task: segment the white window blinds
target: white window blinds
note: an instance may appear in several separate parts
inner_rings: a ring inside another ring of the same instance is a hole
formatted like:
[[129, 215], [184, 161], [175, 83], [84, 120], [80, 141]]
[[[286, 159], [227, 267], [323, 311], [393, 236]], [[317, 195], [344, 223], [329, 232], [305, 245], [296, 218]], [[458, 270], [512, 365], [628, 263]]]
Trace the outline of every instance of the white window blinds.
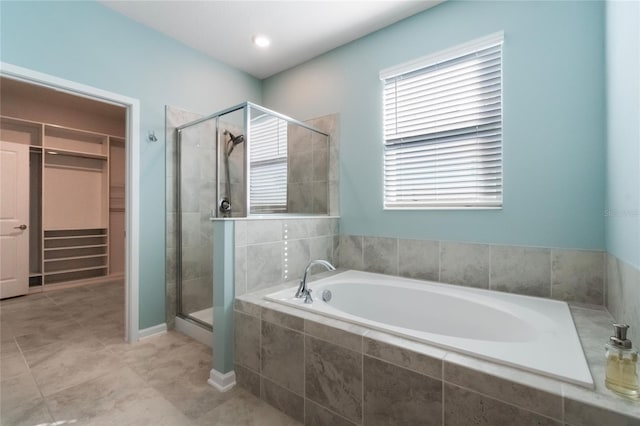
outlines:
[[268, 115], [262, 115], [252, 120], [250, 137], [251, 149], [251, 170], [250, 193], [251, 213], [286, 212], [287, 208], [287, 121]]
[[501, 207], [502, 201], [502, 33], [414, 62], [380, 73], [384, 83], [383, 107], [384, 115], [384, 208], [454, 208]]

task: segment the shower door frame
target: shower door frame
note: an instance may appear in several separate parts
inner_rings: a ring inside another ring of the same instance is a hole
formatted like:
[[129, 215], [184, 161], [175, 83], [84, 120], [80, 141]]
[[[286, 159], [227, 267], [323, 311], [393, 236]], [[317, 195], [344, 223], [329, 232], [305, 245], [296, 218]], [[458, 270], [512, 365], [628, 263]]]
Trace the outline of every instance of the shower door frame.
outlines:
[[[220, 177], [220, 155], [221, 151], [219, 129], [219, 120], [220, 116], [244, 109], [246, 109], [244, 116], [245, 131], [247, 126], [248, 108], [249, 103], [247, 102], [220, 111], [215, 113], [189, 122], [176, 127], [176, 163], [175, 174], [177, 183], [175, 196], [176, 210], [176, 227], [177, 231], [176, 250], [176, 316], [183, 320], [187, 321], [213, 332], [213, 325], [205, 322], [182, 311], [182, 293], [183, 283], [182, 274], [183, 270], [182, 265], [182, 257], [183, 253], [182, 246], [182, 165], [181, 161], [182, 133], [184, 129], [203, 123], [210, 120], [215, 120], [215, 147], [216, 179], [214, 199], [215, 199], [215, 218], [220, 217], [219, 207], [220, 197], [220, 191], [219, 187]], [[244, 179], [247, 180], [246, 157], [245, 156]], [[247, 138], [244, 142], [248, 145]], [[214, 259], [209, 259], [212, 263]]]
[[[184, 320], [200, 326], [212, 332], [214, 326], [182, 312], [182, 287], [183, 283], [182, 276], [182, 205], [181, 201], [182, 169], [181, 159], [182, 131], [187, 128], [215, 119], [216, 182], [215, 187], [215, 217], [210, 218], [234, 220], [240, 218], [254, 218], [265, 217], [264, 213], [251, 215], [250, 188], [251, 174], [249, 170], [251, 158], [251, 125], [252, 109], [262, 112], [302, 127], [325, 136], [330, 140], [329, 134], [308, 124], [251, 102], [244, 102], [189, 122], [176, 127], [176, 169], [175, 173], [177, 182], [175, 195], [176, 209], [176, 226], [177, 230], [176, 251], [176, 316]], [[219, 210], [220, 196], [221, 169], [220, 165], [221, 149], [219, 126], [220, 117], [244, 109], [244, 121], [245, 148], [243, 176], [245, 203], [245, 215], [237, 217], [230, 216], [226, 217], [222, 216]], [[272, 216], [283, 216], [277, 213]], [[329, 211], [325, 214], [329, 217]]]

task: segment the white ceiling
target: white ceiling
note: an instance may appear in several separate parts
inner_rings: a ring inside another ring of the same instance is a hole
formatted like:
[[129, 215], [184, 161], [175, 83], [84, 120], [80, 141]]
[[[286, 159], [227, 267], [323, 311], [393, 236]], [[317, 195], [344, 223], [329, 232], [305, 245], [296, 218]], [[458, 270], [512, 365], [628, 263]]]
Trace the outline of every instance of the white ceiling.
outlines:
[[[445, 0], [429, 0], [323, 1], [300, 0], [296, 1], [190, 1], [184, 0], [162, 1], [126, 1], [100, 0], [104, 5], [225, 63], [261, 79], [265, 78], [304, 62], [319, 55], [440, 3]], [[252, 44], [252, 37], [259, 33], [269, 36], [272, 43], [267, 49], [259, 49]]]

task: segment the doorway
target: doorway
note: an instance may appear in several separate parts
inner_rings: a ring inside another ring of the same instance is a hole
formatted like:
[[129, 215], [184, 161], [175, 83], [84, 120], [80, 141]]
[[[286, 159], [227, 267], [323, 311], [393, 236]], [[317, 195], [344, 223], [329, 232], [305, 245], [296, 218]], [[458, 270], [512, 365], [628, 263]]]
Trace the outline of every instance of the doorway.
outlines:
[[[126, 188], [122, 185], [121, 190], [113, 191], [119, 199], [115, 204], [120, 203], [122, 216], [119, 221], [125, 226], [121, 236], [124, 241], [124, 255], [120, 262], [125, 292], [125, 328], [124, 333], [126, 342], [138, 341], [139, 206], [139, 129], [140, 113], [138, 100], [12, 65], [2, 63], [0, 76], [12, 83], [26, 84], [37, 90], [51, 90], [68, 96], [72, 96], [80, 102], [85, 101], [107, 105], [111, 108], [121, 108], [124, 112], [125, 122], [122, 137], [112, 145], [124, 155], [121, 165], [124, 169]], [[109, 137], [105, 145], [93, 141], [88, 150], [81, 150], [83, 159], [80, 165], [70, 165], [89, 173], [93, 184], [104, 184], [104, 176], [108, 176], [109, 170], [104, 171], [104, 175], [97, 176], [94, 169], [105, 166], [99, 166], [102, 156], [109, 156]], [[108, 259], [110, 252], [103, 256], [96, 256], [92, 254], [79, 255], [81, 264], [76, 268], [65, 266], [63, 261], [53, 261], [49, 264], [63, 265], [70, 274], [70, 278], [89, 278], [98, 272], [91, 272], [88, 277], [86, 271], [106, 271], [110, 269], [99, 263], [99, 258]], [[85, 238], [99, 244], [88, 244], [109, 247], [108, 234], [102, 228], [89, 226], [90, 231], [88, 235], [59, 235], [55, 232], [49, 235], [49, 240], [55, 248], [61, 240]], [[41, 145], [41, 157], [50, 156], [52, 164], [69, 162], [60, 153], [69, 154], [71, 148], [78, 148], [73, 142], [49, 152]], [[45, 286], [47, 281], [44, 254], [45, 235], [42, 227], [42, 276]], [[61, 130], [55, 126], [50, 126], [53, 140], [60, 135]], [[110, 217], [102, 217], [100, 223], [109, 223]], [[45, 135], [46, 131], [43, 125], [41, 135]], [[86, 218], [92, 215], [81, 215]], [[67, 220], [63, 216], [60, 221]], [[64, 258], [63, 254], [57, 253]]]

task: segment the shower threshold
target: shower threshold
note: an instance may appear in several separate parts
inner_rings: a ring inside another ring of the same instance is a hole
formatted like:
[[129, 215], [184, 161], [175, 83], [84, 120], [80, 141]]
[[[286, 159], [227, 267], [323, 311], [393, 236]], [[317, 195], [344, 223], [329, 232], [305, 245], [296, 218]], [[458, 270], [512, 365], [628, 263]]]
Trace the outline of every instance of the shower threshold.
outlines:
[[212, 325], [213, 321], [213, 312], [212, 308], [208, 308], [188, 314], [188, 316], [192, 317], [207, 324]]
[[[212, 327], [212, 309], [210, 308], [202, 311], [198, 311], [199, 317], [194, 317], [193, 313], [188, 316], [176, 316], [175, 321], [175, 327], [176, 331], [180, 332], [210, 347], [213, 347], [213, 330], [203, 325], [202, 323], [206, 323]], [[202, 312], [208, 310], [209, 314]]]

